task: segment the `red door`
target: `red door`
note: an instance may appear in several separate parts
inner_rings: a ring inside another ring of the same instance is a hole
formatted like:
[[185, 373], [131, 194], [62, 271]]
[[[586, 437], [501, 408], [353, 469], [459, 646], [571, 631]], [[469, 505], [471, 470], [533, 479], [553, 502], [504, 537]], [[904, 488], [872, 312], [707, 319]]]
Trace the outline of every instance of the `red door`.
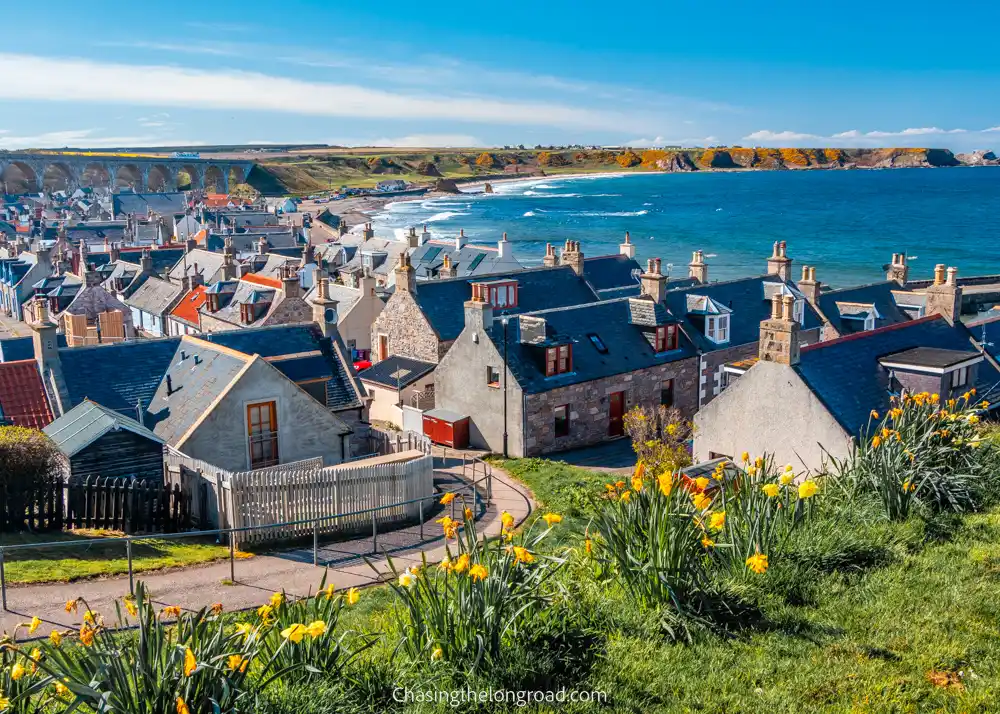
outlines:
[[608, 431], [608, 435], [614, 437], [624, 435], [624, 429], [623, 418], [625, 410], [625, 392], [617, 392], [610, 395], [609, 421]]

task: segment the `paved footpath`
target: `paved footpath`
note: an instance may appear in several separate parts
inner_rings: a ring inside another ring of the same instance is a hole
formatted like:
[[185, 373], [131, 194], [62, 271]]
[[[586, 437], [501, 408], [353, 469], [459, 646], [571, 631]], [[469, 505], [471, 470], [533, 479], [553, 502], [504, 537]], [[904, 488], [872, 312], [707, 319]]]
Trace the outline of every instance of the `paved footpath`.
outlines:
[[[231, 564], [227, 560], [206, 565], [137, 575], [149, 587], [155, 601], [163, 606], [174, 605], [193, 610], [219, 602], [229, 611], [254, 608], [267, 601], [272, 593], [283, 590], [290, 595], [303, 596], [316, 591], [325, 569], [329, 568], [327, 579], [339, 590], [370, 585], [384, 580], [390, 572], [384, 553], [388, 553], [398, 568], [420, 563], [422, 552], [429, 562], [439, 562], [445, 555], [445, 545], [440, 526], [429, 519], [424, 528], [425, 538], [421, 539], [419, 525], [379, 535], [378, 543], [379, 556], [373, 555], [372, 537], [322, 545], [319, 552], [319, 567], [313, 565], [313, 552], [311, 546], [235, 560], [236, 583], [228, 584]], [[0, 612], [0, 631], [10, 632], [18, 624], [37, 616], [45, 622], [38, 634], [47, 635], [51, 628], [79, 627], [81, 615], [65, 613], [65, 602], [80, 597], [85, 598], [91, 609], [105, 616], [109, 624], [115, 620], [114, 600], [128, 594], [129, 584], [126, 577], [37, 585], [9, 586], [7, 600], [8, 612]], [[477, 532], [491, 537], [501, 533], [500, 513], [507, 511], [520, 523], [531, 513], [534, 504], [528, 489], [494, 466], [491, 505], [487, 508], [483, 503], [477, 516]], [[446, 490], [453, 490], [461, 481], [462, 468], [435, 469], [435, 482]], [[363, 559], [368, 558], [377, 569], [377, 574]]]

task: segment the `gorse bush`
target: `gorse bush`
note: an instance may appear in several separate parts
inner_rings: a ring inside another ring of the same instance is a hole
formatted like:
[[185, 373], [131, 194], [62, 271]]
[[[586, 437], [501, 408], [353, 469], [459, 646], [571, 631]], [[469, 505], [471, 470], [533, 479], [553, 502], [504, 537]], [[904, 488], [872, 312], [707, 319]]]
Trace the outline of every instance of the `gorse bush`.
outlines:
[[[503, 513], [503, 536], [488, 543], [478, 539], [471, 510], [464, 508], [463, 523], [446, 516], [438, 521], [449, 541], [446, 558], [437, 566], [429, 567], [424, 557], [421, 566], [399, 570], [390, 557], [388, 561], [395, 579], [391, 585], [405, 609], [402, 644], [411, 658], [435, 661], [444, 660], [464, 669], [475, 670], [481, 663], [496, 660], [506, 639], [516, 637], [519, 630], [535, 611], [549, 601], [551, 580], [565, 558], [538, 553], [538, 549], [561, 518], [554, 513], [535, 520], [526, 531], [514, 534], [513, 517]], [[454, 495], [449, 493], [443, 500], [447, 504]]]
[[892, 406], [885, 414], [871, 413], [866, 433], [852, 454], [843, 460], [834, 459], [832, 471], [835, 483], [852, 499], [867, 493], [876, 495], [890, 520], [905, 520], [915, 505], [933, 512], [945, 510], [963, 512], [977, 509], [985, 498], [995, 466], [994, 449], [983, 447], [985, 440], [980, 433], [979, 413], [988, 407], [986, 402], [975, 403], [975, 389], [957, 398], [942, 403], [937, 394], [921, 393], [892, 398]]

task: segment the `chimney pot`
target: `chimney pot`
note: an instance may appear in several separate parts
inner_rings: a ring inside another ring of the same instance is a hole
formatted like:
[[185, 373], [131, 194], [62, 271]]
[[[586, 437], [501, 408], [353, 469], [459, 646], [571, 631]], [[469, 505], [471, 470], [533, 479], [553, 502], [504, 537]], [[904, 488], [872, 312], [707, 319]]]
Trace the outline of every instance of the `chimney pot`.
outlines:
[[934, 277], [934, 285], [939, 285], [944, 284], [945, 278], [945, 264], [938, 264], [935, 266]]
[[957, 286], [957, 272], [958, 272], [956, 267], [949, 267], [947, 270], [946, 284], [950, 286]]

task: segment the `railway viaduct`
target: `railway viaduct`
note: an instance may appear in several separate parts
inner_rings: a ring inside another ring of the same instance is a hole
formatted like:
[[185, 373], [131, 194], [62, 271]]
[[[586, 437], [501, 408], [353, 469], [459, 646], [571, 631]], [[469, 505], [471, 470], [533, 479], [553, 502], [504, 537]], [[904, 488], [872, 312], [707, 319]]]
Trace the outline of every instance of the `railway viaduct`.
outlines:
[[0, 152], [0, 190], [11, 193], [64, 190], [72, 191], [82, 187], [129, 189], [139, 192], [177, 191], [181, 186], [224, 193], [228, 192], [231, 184], [244, 183], [253, 165], [253, 161], [160, 157], [133, 154], [65, 153], [26, 153]]

